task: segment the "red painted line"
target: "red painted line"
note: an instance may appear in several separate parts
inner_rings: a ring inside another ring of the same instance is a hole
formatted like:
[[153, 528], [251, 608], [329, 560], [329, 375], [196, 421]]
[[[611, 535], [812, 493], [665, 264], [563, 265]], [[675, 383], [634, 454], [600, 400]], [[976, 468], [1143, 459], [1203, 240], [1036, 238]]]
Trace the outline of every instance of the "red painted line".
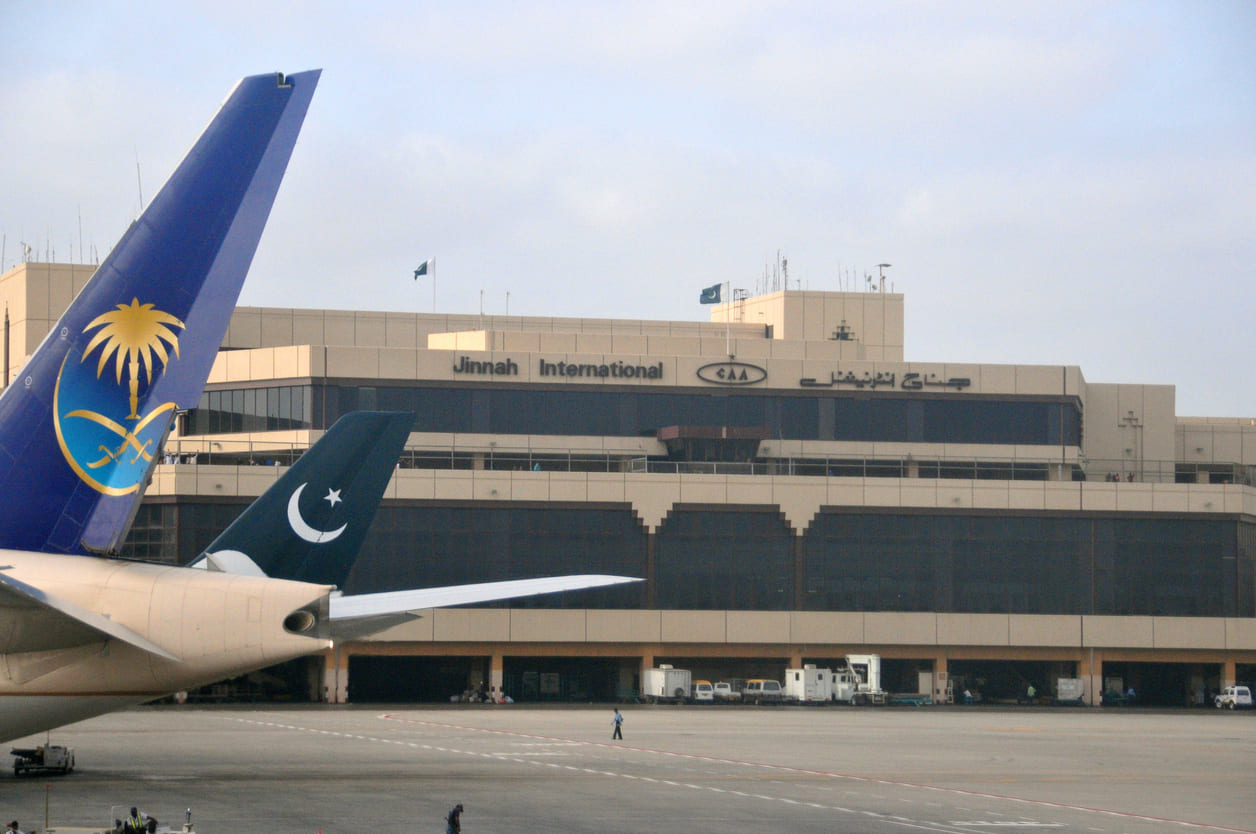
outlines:
[[1120, 811], [962, 789], [828, 771], [823, 771], [759, 762], [693, 754], [619, 744], [533, 734], [514, 731], [490, 729], [465, 725], [413, 719], [393, 714], [380, 714], [381, 719], [434, 727], [549, 741], [558, 741], [600, 747], [630, 750], [658, 755], [665, 755], [700, 761], [746, 766], [805, 775], [819, 776], [864, 783], [919, 789], [985, 799], [1000, 800], [1042, 807], [1113, 816], [1126, 819], [1179, 825], [1238, 834], [1256, 834], [1256, 830], [1236, 828], [1218, 825], [1129, 813]]

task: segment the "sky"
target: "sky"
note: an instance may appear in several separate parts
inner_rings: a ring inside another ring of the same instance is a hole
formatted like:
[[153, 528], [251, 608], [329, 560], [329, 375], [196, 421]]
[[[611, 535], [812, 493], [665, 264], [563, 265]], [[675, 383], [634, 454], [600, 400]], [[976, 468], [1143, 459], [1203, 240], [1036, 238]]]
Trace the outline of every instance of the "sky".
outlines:
[[[1077, 365], [1089, 382], [1175, 384], [1178, 415], [1256, 417], [1256, 3], [1237, 0], [1182, 2], [843, 2], [288, 2], [0, 2], [0, 267], [13, 267], [29, 243], [33, 259], [98, 263], [169, 175], [241, 76], [322, 68], [323, 74], [241, 298], [242, 305], [704, 321], [698, 291], [717, 282], [756, 292], [784, 257], [791, 289], [861, 290], [884, 263], [887, 288], [905, 295], [908, 361]], [[411, 277], [419, 262], [435, 257], [435, 281]]]

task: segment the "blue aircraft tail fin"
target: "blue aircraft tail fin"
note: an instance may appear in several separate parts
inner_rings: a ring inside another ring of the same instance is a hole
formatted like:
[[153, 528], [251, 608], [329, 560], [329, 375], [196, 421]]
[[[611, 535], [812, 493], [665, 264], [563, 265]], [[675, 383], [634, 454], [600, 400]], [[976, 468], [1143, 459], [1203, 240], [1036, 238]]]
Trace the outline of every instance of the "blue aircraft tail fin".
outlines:
[[242, 79], [165, 186], [123, 237], [0, 398], [0, 492], [19, 510], [0, 514], [0, 548], [68, 553], [115, 553], [125, 536], [177, 410], [195, 407], [220, 345], [320, 75], [316, 70], [286, 76], [274, 73]]
[[206, 550], [193, 566], [235, 573], [264, 575], [321, 584], [343, 585], [393, 473], [415, 418], [412, 413], [354, 412], [342, 417], [220, 536]]

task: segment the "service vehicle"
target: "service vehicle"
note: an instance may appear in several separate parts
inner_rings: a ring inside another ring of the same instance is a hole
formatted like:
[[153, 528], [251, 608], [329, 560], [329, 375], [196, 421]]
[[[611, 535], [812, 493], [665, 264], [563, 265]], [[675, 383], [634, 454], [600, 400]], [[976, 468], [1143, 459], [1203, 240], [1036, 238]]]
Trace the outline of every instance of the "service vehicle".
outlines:
[[698, 703], [711, 703], [714, 699], [714, 689], [712, 685], [709, 681], [701, 680], [693, 682], [691, 697], [693, 702]]
[[15, 776], [21, 776], [25, 774], [46, 773], [68, 774], [74, 770], [75, 764], [74, 748], [48, 744], [32, 748], [12, 748], [11, 753], [14, 757], [13, 767]]
[[746, 685], [742, 692], [742, 697], [744, 701], [756, 704], [768, 703], [773, 704], [780, 703], [785, 695], [779, 681], [766, 679], [752, 679], [747, 681]]
[[735, 688], [733, 683], [720, 681], [713, 684], [713, 697], [715, 701], [737, 701], [741, 700], [741, 693], [739, 689]]
[[851, 703], [858, 705], [867, 704], [883, 705], [887, 703], [887, 694], [881, 685], [881, 657], [875, 654], [845, 655], [846, 670], [855, 681], [855, 688], [851, 696]]
[[860, 681], [857, 675], [848, 667], [843, 667], [833, 671], [831, 688], [832, 692], [832, 698], [836, 703], [854, 704]]
[[[54, 824], [46, 829], [46, 834], [122, 834], [126, 827], [124, 821], [129, 815], [129, 806], [114, 806], [110, 807], [109, 822], [86, 827], [63, 826]], [[148, 830], [156, 834], [197, 834], [192, 819], [192, 812], [189, 807], [182, 811], [184, 818], [183, 824], [167, 824], [156, 819], [141, 808]]]
[[819, 668], [813, 664], [806, 664], [800, 669], [786, 669], [784, 691], [786, 700], [806, 704], [828, 703], [833, 697], [833, 672], [828, 668]]
[[689, 698], [691, 690], [691, 671], [684, 669], [676, 669], [672, 665], [660, 664], [658, 667], [644, 670], [642, 674], [642, 696], [648, 703], [667, 702], [683, 703]]
[[1253, 708], [1253, 698], [1249, 686], [1227, 686], [1215, 698], [1215, 707], [1220, 708], [1227, 708], [1232, 710], [1238, 708]]

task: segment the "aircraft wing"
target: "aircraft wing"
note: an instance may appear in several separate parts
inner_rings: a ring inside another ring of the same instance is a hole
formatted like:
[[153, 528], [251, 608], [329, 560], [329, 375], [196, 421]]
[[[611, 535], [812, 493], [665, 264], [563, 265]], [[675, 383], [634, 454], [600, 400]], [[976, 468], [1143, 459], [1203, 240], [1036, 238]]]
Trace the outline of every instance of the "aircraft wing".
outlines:
[[445, 607], [566, 591], [570, 591], [642, 581], [638, 578], [609, 575], [566, 575], [560, 576], [462, 585], [345, 596], [333, 596], [330, 600], [330, 616], [333, 639], [353, 639], [372, 634], [414, 618], [417, 610]]
[[0, 568], [0, 653], [8, 655], [36, 652], [53, 652], [102, 642], [111, 638], [134, 646], [144, 651], [172, 661], [181, 659], [131, 630], [103, 616], [7, 575]]

